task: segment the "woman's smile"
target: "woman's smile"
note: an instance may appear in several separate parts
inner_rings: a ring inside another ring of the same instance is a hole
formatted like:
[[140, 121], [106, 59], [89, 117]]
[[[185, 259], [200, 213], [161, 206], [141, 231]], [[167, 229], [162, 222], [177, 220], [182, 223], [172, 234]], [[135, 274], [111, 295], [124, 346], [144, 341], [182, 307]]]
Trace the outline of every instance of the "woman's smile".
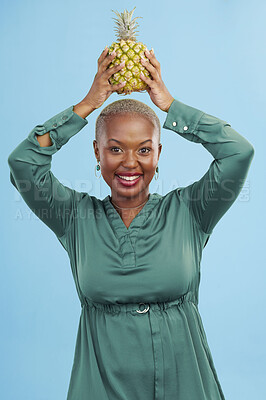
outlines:
[[118, 181], [120, 183], [124, 186], [126, 187], [130, 187], [134, 186], [139, 182], [142, 177], [142, 175], [138, 176], [127, 177], [125, 176], [122, 178], [116, 174], [115, 173], [115, 177]]

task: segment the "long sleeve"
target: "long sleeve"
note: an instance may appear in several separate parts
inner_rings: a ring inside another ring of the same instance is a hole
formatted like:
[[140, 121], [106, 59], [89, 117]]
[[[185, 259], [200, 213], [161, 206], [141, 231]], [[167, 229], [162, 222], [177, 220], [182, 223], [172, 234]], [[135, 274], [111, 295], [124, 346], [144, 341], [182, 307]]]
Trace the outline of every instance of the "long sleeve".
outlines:
[[174, 131], [184, 138], [193, 142], [201, 143], [207, 151], [211, 153], [214, 159], [206, 173], [197, 181], [186, 187], [182, 188], [180, 194], [203, 232], [210, 234], [217, 223], [235, 201], [241, 190], [245, 181], [252, 160], [254, 155], [254, 148], [247, 140], [233, 129], [229, 123], [183, 103], [175, 99], [172, 103], [170, 107], [163, 127]]
[[[12, 152], [8, 158], [8, 162], [10, 169], [10, 178], [11, 182], [19, 192], [26, 203], [33, 212], [59, 237], [65, 234], [73, 220], [76, 207], [83, 194], [61, 184], [51, 171], [51, 165], [52, 157], [69, 139], [80, 131], [88, 122], [73, 111], [74, 105], [70, 107], [51, 118], [41, 125], [36, 125], [29, 134]], [[50, 131], [52, 146], [41, 147], [35, 135], [42, 135]]]

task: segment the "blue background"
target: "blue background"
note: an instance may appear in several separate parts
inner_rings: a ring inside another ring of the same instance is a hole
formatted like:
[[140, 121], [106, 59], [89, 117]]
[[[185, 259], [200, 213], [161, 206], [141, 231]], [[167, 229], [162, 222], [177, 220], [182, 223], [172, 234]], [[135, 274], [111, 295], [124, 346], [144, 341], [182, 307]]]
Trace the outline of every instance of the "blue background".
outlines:
[[[1, 70], [1, 99], [2, 215], [0, 304], [1, 308], [1, 397], [7, 400], [60, 400], [66, 398], [72, 365], [79, 318], [81, 308], [76, 292], [67, 254], [53, 233], [30, 210], [9, 181], [8, 155], [28, 134], [35, 125], [41, 124], [56, 114], [82, 100], [89, 90], [97, 70], [97, 60], [104, 48], [116, 40], [112, 10], [131, 10], [136, 6], [134, 17], [141, 15], [138, 39], [154, 50], [161, 65], [163, 81], [174, 98], [229, 122], [234, 129], [250, 141], [255, 149], [255, 155], [244, 187], [237, 200], [217, 225], [203, 253], [199, 307], [217, 371], [226, 399], [238, 400], [265, 399], [265, 272], [265, 145], [265, 32], [266, 5], [264, 1], [224, 0], [105, 1], [97, 2], [78, 0], [14, 1], [2, 0], [0, 16]], [[95, 121], [103, 106], [88, 116], [88, 125], [68, 142], [53, 158], [52, 171], [62, 183], [77, 190], [87, 192], [102, 199], [111, 192], [103, 179], [97, 179], [94, 174], [96, 162], [93, 147]], [[151, 182], [150, 191], [165, 194], [176, 187], [187, 185], [200, 178], [207, 170], [213, 158], [201, 145], [186, 140], [172, 131], [162, 129], [161, 140], [163, 147], [159, 163], [159, 179]], [[154, 109], [163, 124], [167, 115], [152, 103], [147, 93], [134, 93], [130, 96], [146, 103]], [[113, 93], [104, 106], [123, 97]]]

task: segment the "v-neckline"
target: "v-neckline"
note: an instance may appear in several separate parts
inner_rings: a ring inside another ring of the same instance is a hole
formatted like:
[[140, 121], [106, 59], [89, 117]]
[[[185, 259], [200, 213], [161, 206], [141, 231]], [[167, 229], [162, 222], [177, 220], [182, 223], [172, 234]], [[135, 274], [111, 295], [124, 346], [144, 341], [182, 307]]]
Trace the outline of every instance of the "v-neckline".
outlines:
[[132, 231], [136, 233], [138, 229], [142, 226], [143, 222], [147, 219], [151, 212], [153, 207], [159, 200], [161, 196], [156, 193], [150, 193], [148, 200], [137, 215], [134, 218], [131, 222], [128, 228], [127, 228], [120, 215], [111, 202], [110, 195], [108, 195], [103, 199], [103, 203], [108, 217], [117, 235], [120, 237], [131, 234]]

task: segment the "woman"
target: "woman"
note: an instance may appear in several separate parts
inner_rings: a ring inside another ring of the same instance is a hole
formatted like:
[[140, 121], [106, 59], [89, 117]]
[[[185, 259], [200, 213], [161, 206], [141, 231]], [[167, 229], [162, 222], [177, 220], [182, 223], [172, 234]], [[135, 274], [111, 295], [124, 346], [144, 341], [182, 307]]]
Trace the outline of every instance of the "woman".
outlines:
[[108, 79], [121, 65], [110, 71], [107, 67], [116, 54], [108, 55], [106, 48], [98, 59], [98, 70], [90, 91], [81, 102], [64, 110], [41, 125], [37, 125], [9, 156], [8, 160], [11, 172], [11, 181], [31, 209], [55, 234], [68, 253], [78, 294], [82, 308], [67, 400], [219, 400], [225, 398], [219, 382], [198, 309], [198, 294], [202, 251], [217, 223], [237, 198], [245, 180], [254, 154], [253, 146], [226, 122], [180, 102], [173, 98], [163, 83], [160, 65], [153, 52], [146, 53], [149, 61], [143, 64], [151, 72], [152, 79], [141, 77], [149, 86], [148, 92], [153, 103], [167, 113], [164, 128], [172, 130], [190, 141], [201, 143], [215, 158], [201, 179], [188, 186], [175, 189], [163, 196], [156, 193], [149, 193], [149, 185], [157, 169], [162, 146], [160, 142], [160, 122], [151, 108], [135, 100], [125, 99], [112, 103], [101, 112], [96, 123], [96, 139], [93, 143], [96, 159], [103, 178], [111, 189], [111, 195], [101, 200], [84, 192], [78, 192], [62, 185], [50, 171], [52, 156], [89, 122], [85, 118], [100, 106], [120, 85], [111, 87]]

